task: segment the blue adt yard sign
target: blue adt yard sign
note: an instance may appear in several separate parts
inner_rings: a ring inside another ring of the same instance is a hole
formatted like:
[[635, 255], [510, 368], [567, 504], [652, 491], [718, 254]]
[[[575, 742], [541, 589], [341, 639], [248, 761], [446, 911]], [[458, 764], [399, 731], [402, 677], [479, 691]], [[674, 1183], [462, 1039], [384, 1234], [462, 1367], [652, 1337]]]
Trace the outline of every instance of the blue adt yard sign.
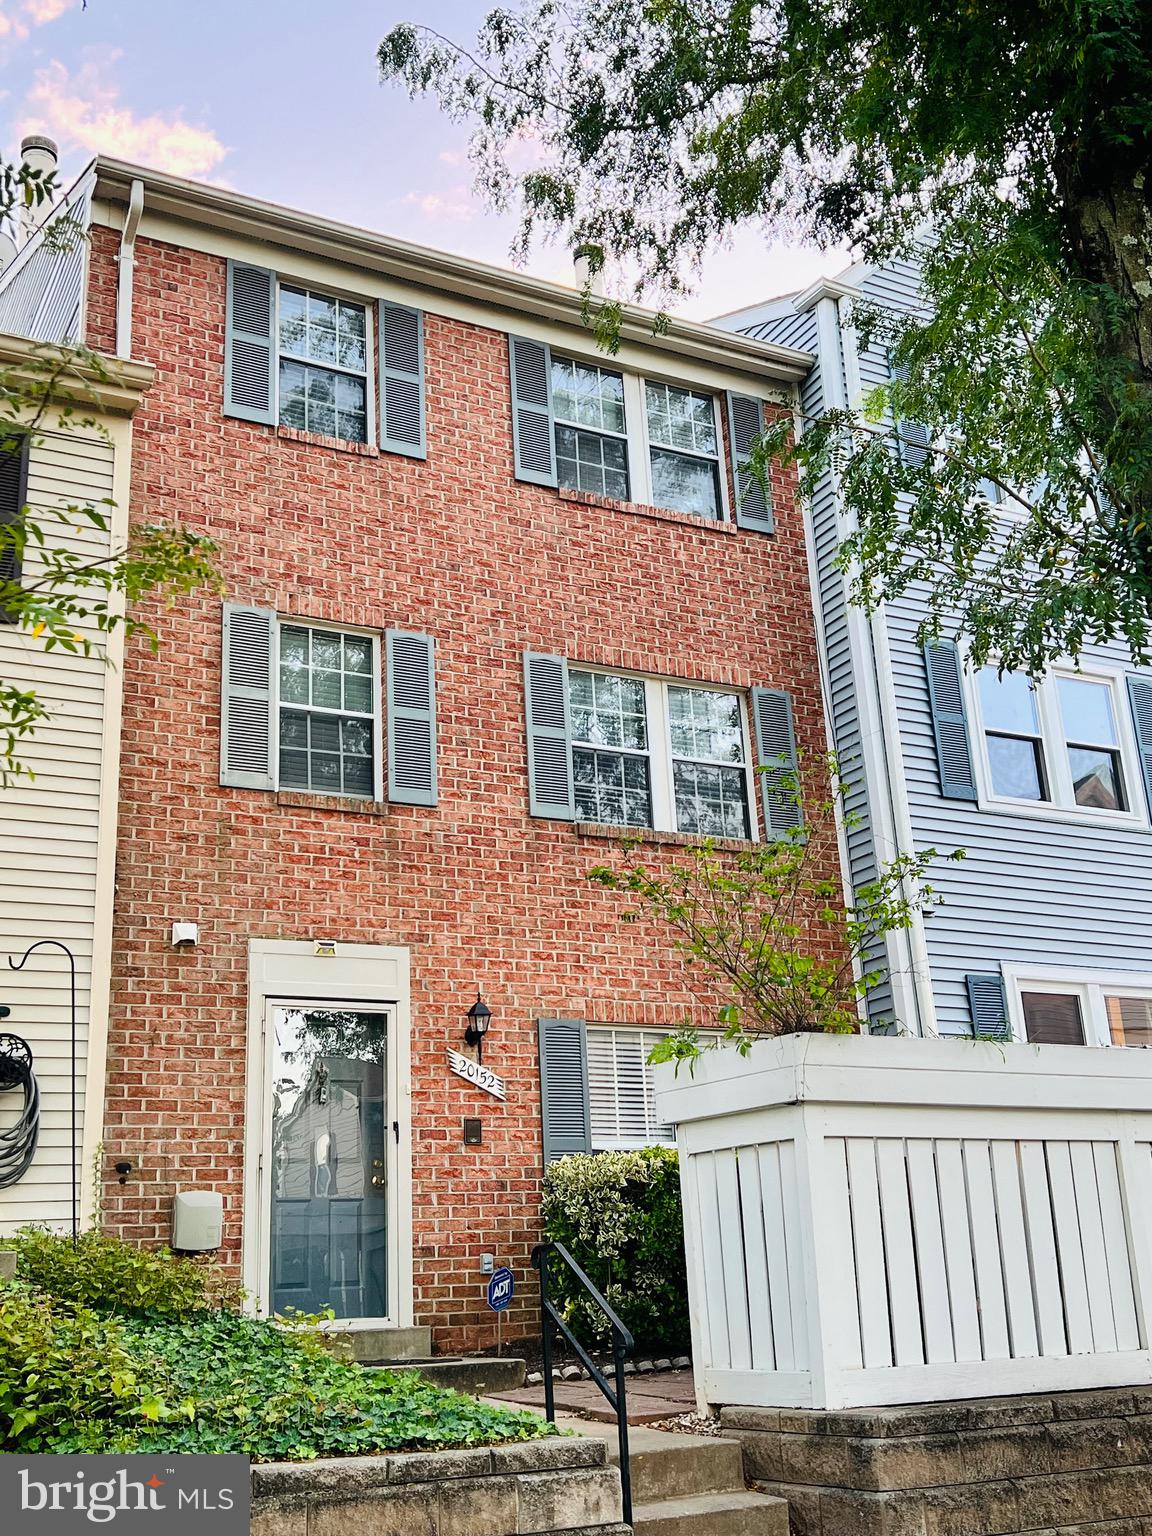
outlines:
[[487, 1303], [492, 1310], [499, 1312], [504, 1310], [510, 1305], [514, 1292], [514, 1276], [510, 1269], [503, 1267], [493, 1273], [488, 1283], [487, 1292]]

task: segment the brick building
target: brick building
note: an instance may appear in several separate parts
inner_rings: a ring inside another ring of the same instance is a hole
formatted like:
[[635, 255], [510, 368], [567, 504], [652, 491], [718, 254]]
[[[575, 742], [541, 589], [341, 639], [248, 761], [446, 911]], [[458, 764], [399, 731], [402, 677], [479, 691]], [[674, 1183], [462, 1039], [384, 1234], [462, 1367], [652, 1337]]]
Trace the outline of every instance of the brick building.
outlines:
[[[120, 824], [104, 1132], [105, 1163], [131, 1162], [127, 1183], [108, 1178], [103, 1217], [113, 1230], [145, 1242], [168, 1239], [175, 1191], [208, 1188], [224, 1195], [224, 1253], [263, 1305], [332, 1306], [349, 1320], [430, 1325], [437, 1349], [484, 1348], [496, 1334], [484, 1297], [482, 1254], [512, 1266], [520, 1285], [505, 1333], [534, 1330], [528, 1267], [546, 1153], [659, 1140], [644, 1057], [654, 1031], [714, 1019], [714, 1006], [655, 927], [622, 923], [620, 901], [586, 881], [626, 824], [648, 828], [654, 861], [707, 833], [740, 843], [772, 827], [757, 758], [826, 744], [804, 525], [790, 474], [774, 474], [770, 506], [732, 463], [764, 414], [793, 410], [806, 355], [678, 319], [658, 335], [647, 312], [626, 311], [619, 353], [606, 358], [581, 322], [578, 291], [103, 159], [88, 171], [82, 323], [89, 346], [154, 365], [155, 379], [136, 416], [131, 500], [135, 518], [177, 518], [218, 540], [225, 591], [153, 613], [160, 649], [133, 643], [125, 662]], [[482, 1058], [503, 1098], [451, 1070], [478, 993], [492, 1013]], [[195, 945], [173, 946], [175, 921], [198, 925]]]

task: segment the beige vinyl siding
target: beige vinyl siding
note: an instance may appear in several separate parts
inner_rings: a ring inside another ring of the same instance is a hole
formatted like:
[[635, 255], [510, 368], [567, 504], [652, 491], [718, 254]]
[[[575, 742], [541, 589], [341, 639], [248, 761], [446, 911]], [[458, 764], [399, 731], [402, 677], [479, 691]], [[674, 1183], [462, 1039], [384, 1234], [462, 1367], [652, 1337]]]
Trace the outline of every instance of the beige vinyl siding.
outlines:
[[[37, 939], [60, 939], [72, 948], [77, 958], [79, 1068], [77, 1090], [80, 1189], [85, 1206], [90, 1206], [93, 1178], [90, 1163], [99, 1134], [99, 1126], [84, 1127], [90, 1002], [96, 977], [101, 1040], [105, 1024], [111, 844], [110, 791], [114, 794], [119, 715], [119, 673], [104, 661], [105, 640], [93, 626], [81, 627], [98, 645], [100, 654], [45, 653], [37, 641], [0, 625], [0, 676], [36, 691], [51, 713], [23, 754], [35, 775], [0, 789], [0, 955], [17, 957]], [[20, 973], [3, 968], [2, 1000], [13, 1010], [4, 1027], [30, 1042], [43, 1097], [40, 1142], [32, 1167], [21, 1182], [0, 1192], [0, 1237], [29, 1221], [67, 1224], [70, 1214], [70, 1016], [67, 960], [57, 949], [34, 953]], [[93, 504], [116, 495], [114, 445], [90, 428], [38, 434], [29, 457], [28, 501], [31, 511]], [[108, 551], [110, 535], [94, 528], [66, 531], [49, 519], [45, 524], [47, 539], [92, 559]], [[18, 1095], [0, 1093], [0, 1127], [12, 1124]], [[25, 580], [33, 580], [39, 567], [37, 546], [30, 542], [25, 555]], [[117, 441], [126, 441], [126, 425], [116, 424]], [[113, 660], [119, 656], [119, 638], [112, 641]]]

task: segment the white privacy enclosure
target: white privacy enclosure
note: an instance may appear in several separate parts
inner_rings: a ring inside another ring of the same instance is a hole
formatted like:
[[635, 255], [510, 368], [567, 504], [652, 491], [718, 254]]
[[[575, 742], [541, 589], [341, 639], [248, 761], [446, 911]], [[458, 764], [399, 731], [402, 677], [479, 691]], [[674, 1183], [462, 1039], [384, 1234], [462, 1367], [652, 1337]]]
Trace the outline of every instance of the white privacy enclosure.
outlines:
[[692, 1076], [664, 1065], [657, 1069], [657, 1112], [675, 1125], [680, 1154], [697, 1394], [701, 1403], [829, 1409], [1149, 1383], [1152, 1375], [1152, 1051], [807, 1034], [756, 1043], [747, 1059], [727, 1047], [705, 1053]]

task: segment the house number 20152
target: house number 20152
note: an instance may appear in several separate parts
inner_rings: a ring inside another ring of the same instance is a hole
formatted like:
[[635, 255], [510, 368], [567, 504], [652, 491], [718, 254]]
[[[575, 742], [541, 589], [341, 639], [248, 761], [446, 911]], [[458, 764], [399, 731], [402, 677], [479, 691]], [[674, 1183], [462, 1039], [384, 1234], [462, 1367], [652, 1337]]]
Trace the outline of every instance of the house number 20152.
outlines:
[[501, 1100], [506, 1099], [506, 1090], [504, 1080], [488, 1068], [453, 1050], [448, 1051], [448, 1060], [450, 1071], [484, 1091]]

